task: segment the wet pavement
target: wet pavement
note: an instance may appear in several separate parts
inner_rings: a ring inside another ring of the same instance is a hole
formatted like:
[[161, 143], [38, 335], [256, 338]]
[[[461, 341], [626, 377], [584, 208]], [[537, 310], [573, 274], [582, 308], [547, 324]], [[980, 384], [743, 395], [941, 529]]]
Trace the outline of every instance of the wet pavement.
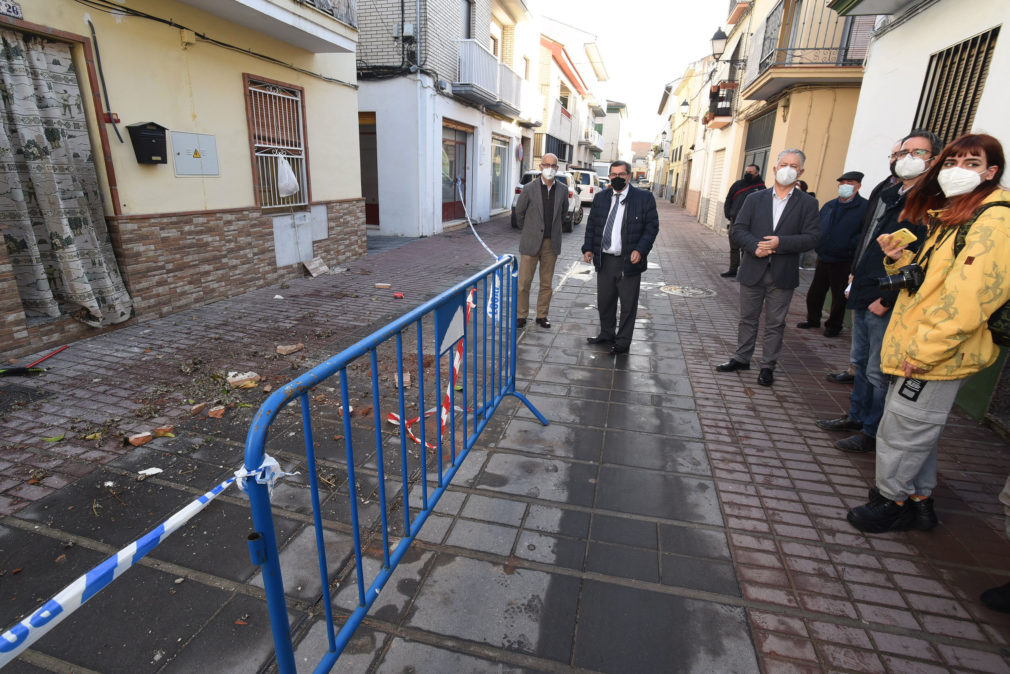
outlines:
[[[644, 280], [631, 355], [616, 358], [584, 341], [596, 332], [595, 275], [578, 260], [584, 226], [565, 236], [548, 331], [531, 323], [518, 345], [518, 386], [552, 423], [545, 428], [514, 398], [501, 405], [334, 671], [867, 672], [1010, 672], [1010, 616], [989, 611], [976, 600], [981, 590], [1010, 581], [1010, 553], [996, 496], [1010, 468], [1010, 449], [994, 433], [958, 413], [952, 416], [941, 442], [937, 509], [943, 524], [934, 531], [867, 536], [844, 522], [846, 508], [862, 503], [872, 479], [874, 457], [842, 454], [813, 422], [846, 410], [849, 388], [823, 379], [848, 363], [848, 341], [792, 328], [806, 316], [801, 293], [796, 294], [774, 387], [757, 386], [755, 372], [715, 373], [735, 348], [738, 296], [736, 282], [718, 277], [727, 261], [726, 242], [668, 203], [660, 203], [661, 233]], [[220, 372], [254, 370], [276, 387], [492, 261], [467, 230], [376, 249], [336, 273], [276, 286], [79, 342], [49, 361], [46, 376], [22, 380], [0, 422], [0, 621], [4, 629], [107, 556], [231, 474], [242, 461], [245, 432], [264, 391], [221, 392]], [[9, 671], [254, 671], [272, 668], [272, 646], [261, 582], [244, 543], [250, 526], [247, 503], [236, 490], [228, 492], [30, 649]], [[273, 496], [298, 667], [309, 672], [327, 648], [305, 474], [286, 479]], [[336, 436], [320, 438], [321, 472], [333, 485], [322, 493], [334, 608], [341, 622], [357, 601], [341, 441]], [[304, 463], [296, 414], [284, 412], [274, 425], [271, 452], [286, 468]], [[355, 459], [363, 519], [376, 520], [377, 458], [366, 453]], [[518, 239], [506, 216], [477, 227], [495, 252], [514, 252]], [[222, 419], [190, 414], [192, 405], [221, 396], [228, 407]], [[122, 437], [168, 425], [173, 433], [134, 449]], [[401, 493], [400, 475], [386, 473], [389, 499]], [[276, 344], [304, 343], [293, 356], [275, 356]], [[382, 561], [371, 548], [364, 563], [371, 575]], [[150, 466], [165, 471], [139, 482], [137, 472]], [[340, 424], [332, 403], [320, 423]]]

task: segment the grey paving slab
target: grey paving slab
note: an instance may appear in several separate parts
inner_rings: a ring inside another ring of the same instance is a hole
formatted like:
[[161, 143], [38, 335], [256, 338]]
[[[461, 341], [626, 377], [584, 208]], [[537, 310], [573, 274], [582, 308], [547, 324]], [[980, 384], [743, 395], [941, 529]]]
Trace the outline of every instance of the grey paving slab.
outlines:
[[389, 648], [376, 672], [467, 672], [493, 674], [533, 674], [543, 671], [534, 668], [511, 666], [503, 662], [476, 657], [449, 650], [398, 638], [393, 638]]
[[528, 421], [524, 419], [514, 419], [508, 426], [502, 438], [493, 444], [499, 447], [546, 454], [554, 456], [587, 460], [599, 460], [603, 444], [603, 435], [598, 429], [572, 425], [565, 425], [555, 420], [546, 428], [537, 421]]
[[564, 662], [568, 661], [574, 636], [579, 580], [572, 577], [504, 566], [478, 560], [440, 554], [431, 574], [419, 592], [406, 624], [429, 631], [495, 647]]
[[711, 470], [704, 444], [696, 441], [647, 433], [639, 433], [634, 431], [608, 430], [605, 435], [603, 454], [603, 462], [669, 472], [680, 472], [698, 475], [711, 475]]
[[[584, 400], [576, 398], [565, 398], [540, 396], [531, 401], [547, 419], [558, 423], [577, 424], [602, 427], [606, 417], [608, 405], [603, 401]], [[518, 410], [517, 416], [524, 418], [534, 418], [533, 413], [524, 407]]]
[[688, 410], [680, 410], [611, 403], [607, 415], [607, 427], [612, 428], [641, 431], [669, 436], [678, 436], [701, 439], [702, 435], [700, 422], [696, 413]]
[[743, 609], [590, 580], [584, 582], [578, 630], [574, 646], [574, 665], [592, 670], [612, 673], [672, 671], [695, 672], [759, 672]]
[[586, 558], [586, 570], [620, 578], [624, 578], [651, 583], [656, 583], [660, 581], [659, 560], [655, 551], [590, 541]]
[[589, 465], [505, 454], [497, 454], [490, 457], [485, 470], [477, 481], [477, 486], [485, 489], [537, 499], [589, 506], [592, 502], [595, 491], [596, 469]]
[[600, 470], [598, 491], [595, 507], [616, 512], [631, 513], [666, 519], [717, 525], [722, 524], [722, 518], [713, 482], [705, 479], [658, 473], [639, 469], [605, 465]]

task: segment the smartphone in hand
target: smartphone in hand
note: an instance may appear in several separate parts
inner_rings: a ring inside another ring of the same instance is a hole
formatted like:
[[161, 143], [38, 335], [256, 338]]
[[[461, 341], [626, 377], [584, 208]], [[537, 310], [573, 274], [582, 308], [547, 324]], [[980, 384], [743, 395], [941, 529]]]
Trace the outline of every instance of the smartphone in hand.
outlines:
[[917, 240], [916, 235], [906, 228], [903, 228], [890, 235], [894, 244], [901, 247], [906, 247]]

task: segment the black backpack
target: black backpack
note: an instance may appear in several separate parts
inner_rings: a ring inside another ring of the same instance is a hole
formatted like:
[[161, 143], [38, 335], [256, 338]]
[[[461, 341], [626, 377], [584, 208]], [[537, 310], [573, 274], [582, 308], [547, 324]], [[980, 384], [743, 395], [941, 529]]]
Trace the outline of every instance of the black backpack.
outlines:
[[[993, 312], [988, 319], [988, 326], [993, 342], [999, 346], [1010, 347], [1010, 301]], [[1010, 208], [1010, 202], [1004, 201], [999, 201], [982, 205], [972, 216], [970, 220], [960, 226], [955, 237], [954, 248], [955, 259], [963, 249], [966, 243], [966, 237], [971, 227], [981, 214], [989, 208], [999, 206]]]

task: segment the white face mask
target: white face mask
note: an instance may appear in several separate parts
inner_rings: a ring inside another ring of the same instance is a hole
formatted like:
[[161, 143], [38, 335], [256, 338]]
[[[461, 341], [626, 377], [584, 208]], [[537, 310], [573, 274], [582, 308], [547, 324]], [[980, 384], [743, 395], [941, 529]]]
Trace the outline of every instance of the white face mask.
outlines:
[[797, 181], [798, 175], [796, 169], [790, 166], [786, 166], [779, 168], [776, 172], [776, 182], [781, 185], [786, 186], [792, 185]]
[[841, 199], [847, 199], [853, 196], [854, 192], [854, 185], [842, 184], [838, 186], [838, 194]]
[[980, 185], [982, 181], [981, 175], [971, 170], [959, 167], [950, 167], [942, 170], [938, 173], [937, 180], [945, 196], [949, 198], [969, 193], [976, 189]]
[[555, 177], [557, 172], [557, 168], [546, 168], [542, 170], [542, 174], [545, 180], [552, 181]]
[[897, 160], [895, 167], [895, 172], [900, 179], [907, 180], [917, 177], [926, 171], [926, 164], [925, 159], [909, 154]]

